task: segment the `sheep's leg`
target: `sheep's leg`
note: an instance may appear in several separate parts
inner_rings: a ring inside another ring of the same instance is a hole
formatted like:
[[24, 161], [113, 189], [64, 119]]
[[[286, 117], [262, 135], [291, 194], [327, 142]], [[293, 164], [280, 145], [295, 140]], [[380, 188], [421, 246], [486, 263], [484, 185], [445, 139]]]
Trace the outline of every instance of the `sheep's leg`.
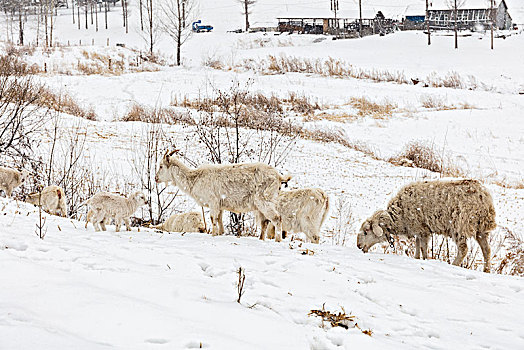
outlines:
[[453, 262], [453, 265], [457, 266], [461, 265], [467, 253], [468, 249], [467, 242], [465, 238], [463, 237], [457, 237], [456, 243], [457, 247], [457, 255]]
[[120, 217], [116, 217], [114, 218], [115, 222], [115, 230], [116, 232], [120, 232], [121, 226], [122, 221]]
[[124, 223], [126, 227], [126, 231], [132, 231], [129, 218], [124, 218], [123, 221], [124, 219]]
[[269, 221], [264, 217], [262, 213], [257, 211], [255, 215], [256, 215], [257, 224], [260, 228], [261, 229], [260, 240], [265, 240], [266, 235], [266, 231], [268, 227], [268, 223]]
[[275, 207], [274, 203], [264, 201], [256, 200], [255, 204], [257, 208], [266, 218], [270, 220], [273, 225], [275, 229], [275, 242], [282, 242], [282, 222], [281, 217], [278, 213]]
[[265, 231], [264, 231], [266, 234], [268, 239], [274, 239], [275, 237], [275, 227], [271, 222], [267, 220], [266, 222]]
[[223, 211], [221, 210], [218, 212], [217, 221], [219, 235], [223, 235], [225, 231], [224, 229], [223, 222]]
[[415, 243], [415, 259], [420, 259], [420, 251], [421, 249], [420, 244], [420, 240], [419, 236], [416, 236]]
[[219, 234], [219, 230], [218, 217], [220, 212], [219, 210], [211, 209], [210, 214], [212, 225], [212, 235], [215, 236]]
[[420, 239], [420, 248], [423, 260], [427, 260], [428, 242], [428, 236], [421, 236]]
[[484, 272], [490, 273], [491, 263], [491, 249], [488, 240], [488, 233], [477, 233], [476, 238], [477, 241], [480, 247], [483, 254], [484, 260]]

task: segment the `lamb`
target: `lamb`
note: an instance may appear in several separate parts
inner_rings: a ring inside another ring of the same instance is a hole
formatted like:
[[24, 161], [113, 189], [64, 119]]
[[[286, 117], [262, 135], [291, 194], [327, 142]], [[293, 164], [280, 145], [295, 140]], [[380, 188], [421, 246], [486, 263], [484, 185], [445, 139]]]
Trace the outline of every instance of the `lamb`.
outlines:
[[275, 201], [277, 200], [281, 184], [289, 181], [290, 177], [280, 175], [276, 169], [264, 163], [215, 165], [203, 165], [195, 169], [191, 169], [185, 165], [174, 155], [176, 151], [164, 155], [156, 175], [156, 183], [162, 182], [167, 183], [171, 182], [195, 200], [199, 206], [210, 207], [213, 235], [222, 235], [224, 231], [222, 220], [222, 214], [224, 210], [240, 213], [259, 211], [276, 227], [276, 241], [280, 242], [282, 238], [282, 227], [281, 218], [276, 209]]
[[[325, 192], [319, 189], [297, 189], [299, 190], [283, 191], [281, 192], [276, 203], [278, 212], [282, 218], [282, 226], [283, 234], [290, 232], [296, 233], [301, 232], [305, 233], [307, 238], [314, 243], [319, 243], [319, 237], [320, 229], [326, 218], [329, 210], [329, 198]], [[267, 235], [270, 239], [274, 237], [274, 226], [259, 213], [257, 213], [257, 218], [261, 227], [262, 231], [260, 238], [263, 240], [267, 225]]]
[[59, 215], [63, 217], [67, 217], [67, 205], [65, 195], [63, 189], [58, 186], [53, 185], [45, 187], [41, 192], [33, 193], [28, 195], [25, 201], [34, 205], [41, 205], [43, 210], [51, 214]]
[[366, 252], [375, 244], [386, 240], [392, 244], [393, 240], [392, 235], [400, 235], [416, 239], [416, 259], [420, 258], [421, 250], [423, 259], [427, 259], [427, 245], [431, 234], [440, 234], [453, 239], [457, 246], [457, 255], [452, 264], [460, 267], [468, 250], [467, 239], [472, 237], [476, 239], [482, 251], [484, 259], [484, 272], [490, 272], [490, 258], [491, 250], [488, 242], [489, 234], [496, 226], [495, 211], [491, 195], [485, 187], [475, 180], [455, 180], [453, 181], [428, 181], [412, 183], [406, 186], [390, 201], [386, 210], [377, 211], [363, 223], [357, 238], [357, 247]]
[[175, 214], [171, 215], [165, 222], [159, 225], [151, 226], [153, 228], [169, 232], [205, 232], [205, 226], [202, 218], [202, 214], [195, 212], [188, 212], [190, 213]]
[[95, 231], [106, 230], [105, 224], [108, 222], [109, 218], [113, 218], [115, 222], [116, 232], [119, 232], [121, 227], [121, 222], [124, 221], [127, 231], [131, 231], [130, 222], [130, 216], [141, 206], [148, 204], [148, 201], [142, 192], [136, 192], [132, 194], [127, 198], [116, 194], [105, 192], [99, 192], [85, 202], [91, 207], [88, 216], [87, 221], [92, 221]]
[[11, 168], [0, 167], [0, 190], [4, 191], [7, 197], [11, 197], [13, 190], [20, 185], [25, 182], [29, 175], [29, 171], [23, 170], [21, 172]]

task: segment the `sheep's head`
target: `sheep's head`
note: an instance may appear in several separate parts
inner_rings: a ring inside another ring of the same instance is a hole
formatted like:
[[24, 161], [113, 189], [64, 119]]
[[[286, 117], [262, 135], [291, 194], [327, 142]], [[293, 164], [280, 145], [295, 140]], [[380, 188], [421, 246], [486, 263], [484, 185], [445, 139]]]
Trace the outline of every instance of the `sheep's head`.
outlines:
[[357, 237], [357, 247], [365, 253], [374, 245], [381, 242], [387, 241], [388, 237], [391, 233], [392, 224], [392, 220], [390, 216], [387, 212], [382, 210], [376, 212], [362, 224], [360, 231]]
[[173, 155], [179, 151], [175, 150], [171, 152], [166, 152], [160, 163], [159, 167], [155, 176], [155, 179], [156, 183], [167, 183], [172, 180], [171, 179], [170, 172], [169, 170], [171, 161], [171, 159], [176, 156]]
[[145, 195], [142, 192], [138, 191], [140, 192], [135, 192], [135, 193], [131, 195], [131, 198], [137, 202], [139, 207], [145, 205], [149, 204], [149, 202]]

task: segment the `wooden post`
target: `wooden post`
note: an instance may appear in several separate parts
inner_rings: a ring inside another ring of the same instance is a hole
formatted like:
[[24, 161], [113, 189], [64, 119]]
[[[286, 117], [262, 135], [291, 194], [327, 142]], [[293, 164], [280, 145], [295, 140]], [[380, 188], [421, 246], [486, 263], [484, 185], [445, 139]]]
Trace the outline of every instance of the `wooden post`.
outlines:
[[109, 38], [107, 38], [107, 46], [109, 46], [110, 40], [109, 42]]
[[45, 61], [44, 64], [44, 73], [47, 73], [47, 65]]
[[112, 61], [110, 57], [108, 61], [108, 66], [110, 72], [112, 69]]

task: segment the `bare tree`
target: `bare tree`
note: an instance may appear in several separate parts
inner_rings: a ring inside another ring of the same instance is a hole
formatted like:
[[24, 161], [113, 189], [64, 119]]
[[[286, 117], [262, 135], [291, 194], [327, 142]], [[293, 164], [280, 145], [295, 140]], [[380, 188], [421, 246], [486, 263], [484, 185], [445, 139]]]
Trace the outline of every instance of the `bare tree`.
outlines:
[[452, 12], [452, 16], [454, 23], [454, 31], [455, 45], [455, 49], [458, 49], [458, 17], [459, 9], [464, 5], [465, 1], [466, 0], [447, 0], [449, 10], [450, 8]]
[[176, 61], [177, 65], [181, 65], [181, 47], [192, 34], [191, 27], [191, 23], [195, 17], [196, 8], [194, 0], [166, 0], [161, 7], [163, 15], [160, 20], [161, 22], [161, 29], [175, 41], [176, 45]]
[[242, 6], [242, 14], [245, 16], [245, 20], [246, 32], [248, 32], [250, 26], [249, 19], [249, 15], [251, 14], [251, 10], [252, 6], [259, 0], [237, 0]]
[[146, 13], [144, 30], [139, 32], [140, 35], [145, 41], [149, 51], [149, 54], [152, 56], [154, 52], [154, 46], [158, 40], [159, 36], [159, 25], [157, 22], [157, 11], [156, 4], [153, 3], [153, 0], [145, 0], [144, 7]]

